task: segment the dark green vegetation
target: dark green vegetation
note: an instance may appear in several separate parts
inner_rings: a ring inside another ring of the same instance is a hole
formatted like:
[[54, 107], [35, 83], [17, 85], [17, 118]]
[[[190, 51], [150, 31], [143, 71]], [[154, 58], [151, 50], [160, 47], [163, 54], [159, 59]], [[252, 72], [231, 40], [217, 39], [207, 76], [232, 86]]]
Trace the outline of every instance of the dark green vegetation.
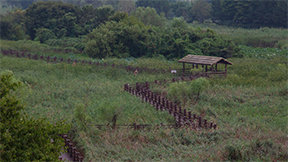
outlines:
[[203, 29], [213, 29], [217, 34], [221, 35], [224, 39], [231, 40], [237, 45], [241, 45], [264, 48], [265, 47], [271, 47], [283, 49], [287, 49], [288, 47], [288, 31], [287, 29], [275, 28], [268, 28], [266, 27], [258, 29], [253, 29], [235, 28], [224, 26], [222, 26], [211, 23], [202, 24], [194, 23], [193, 26], [195, 27], [199, 27]]
[[[109, 5], [119, 11], [130, 13], [134, 11], [138, 7], [148, 7], [155, 8], [158, 13], [161, 13], [169, 19], [176, 17], [183, 17], [188, 22], [198, 21], [199, 22], [212, 21], [224, 25], [238, 26], [251, 28], [264, 27], [287, 27], [287, 1], [283, 0], [247, 0], [243, 1], [227, 0], [193, 0], [189, 1], [175, 0], [124, 0], [92, 0], [60, 0], [63, 2], [69, 3], [80, 6], [90, 5], [94, 7], [99, 7], [105, 5]], [[34, 2], [40, 1], [38, 0], [2, 0], [0, 3], [1, 10], [6, 11], [15, 8], [21, 8], [25, 9]], [[39, 0], [42, 1], [49, 1], [47, 0]]]
[[160, 28], [156, 27], [146, 26], [136, 19], [128, 18], [118, 22], [108, 22], [104, 25], [102, 25], [91, 32], [88, 36], [88, 41], [84, 51], [87, 54], [91, 57], [97, 58], [110, 57], [126, 57], [133, 56], [131, 57], [151, 56], [160, 54], [168, 58], [178, 58], [183, 57], [188, 54], [197, 54], [226, 57], [238, 56], [239, 49], [230, 41], [227, 41], [223, 39], [210, 29], [205, 30], [197, 29], [191, 27], [181, 19], [173, 19], [169, 25], [169, 26]]
[[[165, 9], [171, 9], [172, 3], [179, 4], [172, 12], [182, 13], [176, 9], [183, 7], [186, 2], [167, 1], [166, 8], [162, 1], [159, 1], [137, 1], [138, 6], [145, 6], [136, 8], [130, 12], [120, 12], [119, 8], [114, 9], [110, 6], [95, 8], [92, 6], [77, 6], [70, 4], [59, 2], [39, 2], [35, 3], [23, 10], [18, 9], [2, 16], [0, 21], [1, 33], [1, 38], [11, 40], [35, 40], [53, 46], [57, 46], [61, 48], [66, 48], [74, 52], [82, 52], [93, 58], [118, 57], [136, 57], [162, 55], [169, 59], [174, 58], [179, 58], [187, 54], [200, 54], [227, 57], [242, 57], [239, 48], [233, 43], [256, 47], [268, 47], [287, 48], [287, 30], [283, 29], [277, 29], [261, 28], [261, 30], [255, 30], [237, 29], [236, 33], [234, 28], [229, 28], [216, 25], [210, 22], [203, 25], [196, 24], [187, 24], [184, 18], [174, 17], [182, 15], [167, 16], [169, 12]], [[226, 4], [231, 1], [218, 2], [218, 6], [224, 6], [223, 12], [228, 10], [234, 10], [236, 15], [237, 22], [244, 19], [235, 7], [249, 5], [250, 7], [255, 5], [250, 5], [250, 1], [236, 2], [231, 2], [231, 5]], [[192, 7], [189, 11], [197, 13], [203, 13], [197, 10], [198, 8], [205, 10], [202, 5], [207, 6], [207, 1], [196, 1], [191, 3]], [[286, 15], [277, 7], [281, 6], [282, 1], [275, 2], [277, 15]], [[163, 14], [158, 14], [165, 11], [167, 19]], [[257, 22], [265, 22], [257, 18]], [[162, 9], [157, 8], [157, 5], [162, 6]], [[215, 28], [216, 32], [208, 28]], [[211, 3], [216, 5], [216, 0]], [[155, 9], [146, 6], [156, 7]], [[233, 7], [229, 9], [224, 7]], [[204, 30], [198, 27], [204, 27]], [[288, 22], [284, 20], [280, 22]], [[221, 10], [218, 8], [217, 12]], [[255, 10], [261, 12], [261, 10]]]
[[145, 56], [162, 55], [168, 58], [179, 58], [189, 53], [193, 53], [224, 57], [241, 56], [238, 52], [239, 50], [232, 42], [224, 39], [211, 30], [203, 30], [189, 26], [183, 18], [175, 18], [169, 21], [162, 16], [158, 15], [154, 9], [148, 8], [139, 8], [129, 16], [125, 13], [121, 12], [117, 12], [110, 7], [94, 8], [90, 6], [78, 7], [68, 4], [56, 2], [40, 2], [32, 5], [24, 11], [16, 11], [1, 20], [0, 24], [2, 33], [1, 35], [2, 39], [6, 39], [15, 40], [27, 38], [51, 45], [57, 45], [63, 47], [70, 47], [84, 53], [93, 58], [118, 57], [138, 57]]
[[0, 143], [0, 154], [1, 152], [0, 161], [30, 161], [34, 160], [47, 161], [57, 161], [61, 151], [64, 143], [62, 139], [59, 135], [65, 133], [69, 130], [65, 123], [58, 121], [54, 124], [52, 124], [44, 118], [38, 119], [32, 119], [30, 115], [23, 114], [23, 110], [25, 106], [22, 103], [19, 98], [19, 88], [24, 85], [22, 82], [15, 79], [11, 71], [6, 71], [0, 73]]
[[[12, 70], [17, 78], [23, 82], [29, 90], [29, 95], [25, 99], [26, 107], [25, 111], [29, 116], [38, 118], [45, 117], [54, 122], [64, 119], [72, 125], [72, 134], [79, 145], [84, 151], [87, 160], [168, 160], [187, 160], [191, 159], [204, 160], [287, 160], [287, 148], [285, 144], [287, 131], [287, 96], [288, 92], [287, 85], [287, 50], [277, 50], [270, 48], [262, 49], [246, 48], [242, 49], [245, 58], [233, 58], [229, 60], [235, 64], [228, 69], [228, 78], [214, 78], [208, 79], [210, 85], [197, 94], [193, 94], [185, 102], [186, 108], [218, 124], [219, 129], [213, 132], [184, 130], [163, 129], [151, 131], [136, 131], [124, 129], [114, 130], [107, 129], [99, 130], [94, 124], [112, 123], [113, 116], [117, 115], [117, 124], [146, 123], [173, 123], [172, 119], [167, 112], [157, 112], [149, 105], [123, 91], [123, 84], [171, 78], [170, 74], [140, 74], [136, 76], [123, 70], [111, 68], [102, 68], [86, 65], [53, 64], [44, 62], [0, 56], [0, 70]], [[181, 67], [178, 63], [161, 58], [140, 59], [107, 59], [103, 61], [156, 68]], [[18, 48], [12, 46], [18, 43], [2, 41], [6, 48]], [[57, 55], [73, 58], [73, 54], [65, 54], [60, 52]], [[159, 87], [158, 91], [166, 91], [166, 87]]]
[[[288, 98], [287, 71], [287, 29], [262, 28], [254, 29], [231, 28], [214, 24], [209, 19], [221, 24], [250, 27], [268, 26], [285, 27], [287, 10], [281, 10], [286, 1], [234, 1], [226, 0], [182, 2], [172, 0], [136, 1], [90, 1], [93, 6], [84, 6], [89, 2], [84, 0], [69, 0], [72, 4], [56, 2], [38, 2], [28, 6], [34, 0], [28, 1], [18, 0], [14, 1], [4, 1], [7, 9], [13, 4], [25, 10], [18, 9], [0, 17], [1, 38], [0, 49], [25, 51], [44, 56], [86, 60], [159, 69], [180, 69], [182, 65], [177, 63], [177, 59], [187, 54], [197, 54], [228, 57], [233, 64], [228, 70], [227, 78], [218, 78], [198, 79], [191, 82], [184, 82], [152, 87], [154, 91], [161, 92], [194, 113], [216, 123], [218, 127], [216, 131], [180, 129], [164, 129], [145, 131], [139, 131], [127, 129], [99, 129], [95, 124], [112, 124], [114, 120], [118, 124], [131, 124], [135, 122], [139, 124], [174, 124], [174, 119], [166, 112], [158, 112], [150, 105], [123, 91], [123, 84], [166, 79], [172, 78], [172, 74], [158, 74], [140, 73], [135, 76], [130, 72], [110, 67], [60, 63], [55, 63], [8, 57], [0, 54], [0, 71], [12, 70], [25, 89], [23, 101], [25, 108], [18, 101], [18, 94], [11, 89], [7, 98], [12, 97], [10, 102], [4, 102], [5, 98], [1, 96], [0, 104], [12, 104], [1, 108], [20, 109], [8, 120], [4, 120], [8, 115], [2, 115], [6, 111], [1, 111], [1, 139], [0, 148], [1, 158], [5, 161], [13, 155], [21, 154], [17, 160], [52, 160], [58, 157], [54, 154], [50, 154], [53, 147], [54, 153], [59, 153], [60, 145], [52, 145], [48, 139], [59, 133], [61, 128], [51, 128], [53, 123], [65, 120], [71, 127], [70, 134], [84, 153], [87, 161], [121, 161], [128, 160], [149, 161], [156, 160], [171, 161], [196, 160], [200, 161], [209, 160], [217, 161], [222, 160], [283, 161], [288, 158], [287, 147]], [[16, 127], [12, 131], [4, 132], [11, 127]], [[35, 122], [44, 127], [34, 127]], [[30, 142], [29, 134], [36, 142]], [[98, 7], [109, 3], [114, 9], [110, 6]], [[22, 138], [9, 138], [15, 135]], [[16, 86], [20, 82], [12, 81]], [[27, 147], [21, 147], [28, 141]], [[195, 20], [204, 23], [199, 25]], [[190, 25], [185, 21], [194, 22]], [[246, 12], [247, 9], [256, 12]], [[2, 142], [8, 142], [9, 146]]]

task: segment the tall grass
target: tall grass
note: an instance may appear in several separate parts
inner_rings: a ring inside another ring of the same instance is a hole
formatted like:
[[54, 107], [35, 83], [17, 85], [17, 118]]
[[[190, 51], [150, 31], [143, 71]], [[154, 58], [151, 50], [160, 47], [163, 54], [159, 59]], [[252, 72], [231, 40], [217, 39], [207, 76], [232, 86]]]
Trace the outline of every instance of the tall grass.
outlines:
[[209, 28], [215, 31], [226, 39], [231, 40], [240, 45], [243, 45], [255, 47], [273, 47], [283, 49], [287, 49], [288, 47], [288, 29], [282, 28], [267, 28], [267, 27], [256, 29], [251, 29], [239, 28], [223, 26], [209, 23], [206, 24], [190, 24], [195, 27], [208, 28]]
[[[161, 123], [173, 123], [173, 119], [165, 112], [158, 112], [150, 105], [142, 102], [136, 97], [124, 92], [122, 87], [126, 83], [131, 83], [171, 78], [171, 74], [154, 74], [140, 73], [136, 76], [120, 69], [86, 65], [71, 65], [63, 63], [56, 64], [24, 59], [8, 57], [0, 55], [0, 70], [12, 70], [18, 78], [26, 84], [29, 90], [25, 102], [27, 107], [26, 111], [29, 116], [48, 118], [52, 122], [65, 119], [72, 124], [74, 138], [84, 151], [86, 160], [99, 161], [178, 161], [192, 160], [197, 161], [209, 160], [213, 161], [230, 160], [272, 161], [276, 160], [283, 161], [288, 158], [286, 142], [288, 140], [287, 135], [288, 112], [287, 57], [281, 54], [282, 50], [271, 49], [276, 54], [268, 57], [256, 57], [256, 55], [267, 55], [260, 49], [249, 48], [244, 54], [248, 57], [229, 59], [234, 64], [228, 67], [228, 74], [226, 78], [209, 78], [210, 85], [201, 93], [197, 102], [186, 103], [186, 108], [204, 117], [217, 123], [218, 129], [212, 132], [203, 130], [197, 131], [186, 129], [157, 129], [149, 131], [141, 131], [126, 129], [118, 129], [114, 130], [106, 129], [102, 130], [93, 125], [100, 123], [104, 124], [111, 123], [113, 116], [117, 114], [117, 124], [146, 123], [154, 124]], [[101, 60], [121, 64], [157, 68], [182, 67], [175, 61], [156, 58], [131, 59], [113, 59]], [[249, 50], [254, 50], [254, 55], [249, 55]]]

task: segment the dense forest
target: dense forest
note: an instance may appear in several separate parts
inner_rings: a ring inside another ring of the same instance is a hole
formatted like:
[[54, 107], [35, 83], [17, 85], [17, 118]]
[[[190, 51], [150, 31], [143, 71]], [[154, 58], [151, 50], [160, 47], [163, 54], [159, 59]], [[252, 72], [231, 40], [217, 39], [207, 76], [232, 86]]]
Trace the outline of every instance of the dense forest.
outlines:
[[131, 57], [151, 56], [160, 54], [168, 58], [178, 58], [190, 53], [194, 53], [226, 57], [237, 56], [241, 56], [233, 42], [224, 39], [211, 30], [203, 30], [199, 28], [195, 28], [187, 23], [197, 21], [201, 23], [212, 21], [217, 23], [230, 25], [250, 27], [270, 26], [279, 27], [286, 27], [287, 17], [287, 10], [285, 10], [286, 1], [223, 1], [219, 0], [211, 1], [200, 0], [196, 1], [183, 1], [163, 0], [143, 1], [145, 0], [132, 1], [81, 1], [77, 0], [67, 3], [55, 1], [49, 1], [45, 2], [32, 0], [30, 1], [6, 1], [2, 2], [2, 9], [11, 5], [14, 9], [1, 16], [0, 25], [1, 30], [0, 34], [2, 39], [13, 40], [24, 40], [29, 39], [39, 41], [51, 45], [61, 45], [71, 47], [90, 56], [95, 58], [114, 57]]
[[63, 44], [63, 46], [69, 46], [94, 58], [115, 57], [131, 57], [151, 56], [160, 54], [168, 58], [182, 57], [189, 53], [204, 53], [208, 55], [228, 57], [240, 55], [237, 48], [233, 42], [224, 39], [213, 31], [209, 29], [205, 30], [189, 26], [183, 18], [174, 18], [170, 21], [163, 15], [159, 15], [154, 8], [146, 7], [139, 7], [129, 14], [125, 12], [115, 10], [110, 6], [106, 6], [95, 8], [92, 6], [85, 6], [79, 7], [75, 5], [59, 2], [38, 2], [33, 4], [24, 10], [19, 9], [11, 12], [7, 15], [2, 17], [0, 22], [2, 39], [15, 40], [29, 39], [39, 41], [51, 45], [56, 45]]
[[[90, 5], [97, 8], [106, 5], [110, 5], [116, 10], [130, 13], [136, 10], [137, 7], [148, 7], [155, 8], [158, 14], [164, 14], [169, 19], [176, 17], [183, 17], [188, 22], [199, 21], [197, 22], [211, 21], [219, 24], [252, 28], [263, 27], [283, 27], [287, 28], [287, 12], [288, 2], [284, 0], [247, 0], [243, 1], [227, 0], [189, 0], [185, 1], [181, 0], [110, 0], [54, 0], [55, 1], [60, 1], [80, 6]], [[27, 9], [32, 3], [40, 1], [49, 1], [47, 0], [4, 0], [0, 4], [3, 10], [11, 8]]]

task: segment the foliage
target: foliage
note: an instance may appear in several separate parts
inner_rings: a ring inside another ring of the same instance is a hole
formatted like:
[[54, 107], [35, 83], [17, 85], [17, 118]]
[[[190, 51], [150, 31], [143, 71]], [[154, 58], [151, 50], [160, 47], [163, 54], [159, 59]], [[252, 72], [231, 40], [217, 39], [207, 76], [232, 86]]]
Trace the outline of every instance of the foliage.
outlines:
[[[68, 15], [62, 14], [61, 16], [65, 18], [73, 30], [73, 35], [82, 34], [86, 34], [90, 24], [92, 27], [90, 31], [101, 22], [101, 16], [98, 17], [98, 7], [108, 6], [106, 5], [112, 6], [115, 10], [130, 13], [134, 11], [138, 7], [147, 7], [154, 8], [158, 14], [162, 14], [166, 16], [166, 18], [171, 19], [177, 17], [182, 17], [189, 23], [194, 21], [203, 22], [206, 20], [215, 22], [224, 25], [239, 26], [251, 28], [266, 27], [287, 27], [287, 2], [283, 0], [260, 0], [256, 1], [252, 0], [243, 1], [227, 0], [193, 0], [189, 1], [171, 0], [137, 0], [136, 2], [133, 0], [92, 0], [62, 0], [61, 2], [73, 4], [75, 6], [90, 6], [89, 10], [83, 10], [78, 7], [76, 7], [79, 12], [75, 15], [74, 11], [68, 11]], [[2, 3], [3, 10], [11, 10], [11, 8], [16, 8], [25, 9], [34, 4], [37, 4], [38, 1], [34, 0], [1, 0], [0, 6]], [[60, 21], [61, 27], [68, 28], [57, 17], [57, 21]], [[90, 19], [87, 22], [85, 17], [90, 18], [93, 16], [98, 18], [95, 19]], [[60, 1], [61, 0], [54, 0], [58, 2], [50, 2], [56, 4]], [[48, 28], [46, 25], [41, 27]], [[40, 0], [44, 2], [49, 0]], [[86, 22], [82, 23], [82, 19]], [[32, 35], [32, 39], [34, 39], [34, 35]], [[109, 15], [104, 15], [104, 18]], [[65, 36], [70, 36], [71, 33]], [[93, 10], [95, 12], [89, 12]], [[76, 19], [78, 21], [72, 21]], [[51, 25], [54, 25], [50, 22]], [[81, 22], [79, 25], [78, 22]], [[29, 34], [31, 36], [30, 31]]]
[[57, 39], [50, 39], [44, 42], [46, 44], [52, 47], [63, 47], [65, 48], [70, 47], [74, 48], [79, 51], [83, 51], [84, 50], [86, 41], [85, 42], [85, 37], [80, 37], [76, 38], [70, 37], [63, 37], [65, 38]]
[[72, 125], [72, 129], [76, 130], [77, 131], [83, 131], [87, 130], [89, 122], [90, 124], [91, 122], [91, 117], [87, 115], [87, 111], [84, 104], [78, 104], [75, 108], [74, 113], [74, 117], [72, 121], [72, 123], [75, 125]]
[[85, 48], [85, 52], [91, 57], [97, 58], [112, 57], [126, 57], [130, 56], [137, 57], [143, 56], [147, 54], [147, 49], [145, 45], [147, 41], [150, 27], [145, 26], [145, 25], [134, 18], [130, 17], [119, 22], [107, 22], [106, 24], [102, 25], [98, 28], [88, 35], [89, 40]]
[[27, 31], [27, 32], [31, 37], [33, 40], [36, 36], [36, 30], [42, 28], [46, 28], [50, 30], [56, 35], [60, 37], [61, 36], [77, 36], [80, 32], [76, 23], [77, 17], [78, 8], [72, 5], [59, 2], [39, 2], [31, 5], [26, 11], [25, 15], [27, 19], [26, 23]]
[[190, 26], [197, 27], [204, 29], [213, 29], [217, 34], [221, 35], [225, 39], [233, 41], [236, 45], [242, 45], [256, 47], [265, 47], [286, 49], [284, 48], [288, 46], [288, 38], [285, 36], [288, 35], [288, 31], [287, 29], [279, 28], [267, 28], [267, 27], [256, 29], [250, 29], [231, 27], [220, 25], [218, 25], [214, 23], [206, 23], [204, 24], [194, 23]]
[[257, 1], [249, 0], [245, 1], [223, 0], [212, 0], [213, 13], [212, 14], [215, 20], [219, 20], [223, 24], [233, 25], [235, 26], [254, 27], [287, 27], [287, 1], [280, 1], [276, 0], [264, 1], [265, 0]]
[[272, 58], [276, 56], [276, 57], [287, 56], [288, 50], [288, 49], [269, 48], [256, 48], [245, 46], [239, 46], [241, 53], [245, 53], [244, 57], [257, 58], [268, 58], [266, 59]]
[[43, 119], [32, 119], [22, 114], [21, 112], [24, 108], [20, 101], [15, 94], [16, 90], [23, 84], [19, 81], [15, 80], [12, 72], [8, 71], [1, 74], [0, 77], [0, 83], [1, 87], [0, 92], [0, 130], [1, 134], [0, 143], [1, 160], [6, 161], [29, 161], [40, 160], [57, 161], [60, 153], [63, 149], [64, 143], [63, 139], [58, 135], [67, 131], [67, 126], [61, 122], [57, 122], [56, 124], [52, 124]]
[[197, 101], [199, 99], [200, 93], [204, 92], [202, 91], [208, 88], [209, 82], [207, 79], [203, 78], [201, 78], [191, 81], [191, 83], [180, 82], [172, 83], [170, 84], [167, 91], [170, 99], [174, 100], [174, 101], [182, 103], [184, 107], [186, 107], [185, 106], [189, 100]]
[[26, 30], [24, 23], [25, 23], [25, 12], [22, 10], [16, 10], [13, 12], [11, 11], [4, 16], [4, 15], [0, 15], [0, 38], [2, 39], [13, 40], [26, 39], [30, 37], [25, 34]]
[[46, 41], [50, 39], [55, 39], [56, 37], [53, 32], [46, 28], [39, 28], [38, 30], [37, 28], [35, 40], [40, 41], [40, 43], [44, 43]]
[[132, 15], [136, 17], [142, 22], [146, 25], [163, 26], [164, 26], [166, 21], [167, 21], [163, 15], [158, 15], [155, 9], [153, 8], [148, 7], [146, 8], [142, 7], [138, 7], [135, 12], [132, 13]]
[[194, 2], [192, 6], [192, 18], [193, 16], [195, 21], [196, 20], [202, 23], [203, 23], [205, 19], [207, 19], [211, 18], [211, 3], [207, 2], [209, 1], [203, 0], [198, 0]]
[[[25, 111], [31, 117], [41, 118], [46, 117], [51, 121], [55, 122], [64, 118], [69, 121], [75, 119], [75, 109], [80, 102], [83, 107], [79, 111], [92, 119], [88, 123], [89, 127], [75, 132], [74, 139], [85, 151], [85, 160], [118, 161], [130, 160], [147, 161], [184, 161], [193, 159], [199, 161], [207, 160], [216, 161], [224, 161], [229, 159], [229, 149], [239, 151], [240, 159], [254, 161], [269, 161], [273, 160], [284, 161], [288, 158], [285, 143], [287, 139], [287, 71], [285, 51], [277, 49], [268, 49], [266, 54], [275, 53], [267, 58], [257, 58], [265, 49], [255, 49], [253, 55], [249, 55], [249, 50], [254, 51], [250, 46], [247, 51], [243, 52], [244, 58], [228, 58], [234, 64], [228, 67], [228, 73], [226, 78], [218, 77], [209, 78], [209, 87], [202, 92], [197, 103], [190, 104], [190, 99], [184, 108], [196, 114], [200, 114], [204, 118], [217, 123], [218, 130], [210, 131], [195, 131], [184, 129], [159, 129], [143, 131], [134, 130], [122, 128], [113, 130], [106, 128], [99, 129], [95, 124], [106, 124], [111, 122], [114, 113], [121, 112], [117, 120], [117, 124], [143, 123], [148, 124], [173, 124], [174, 122], [166, 111], [157, 111], [149, 104], [143, 103], [137, 98], [123, 91], [123, 84], [130, 83], [159, 80], [169, 80], [174, 76], [170, 74], [156, 74], [140, 73], [136, 76], [124, 70], [106, 67], [85, 65], [52, 64], [42, 61], [38, 61], [8, 57], [0, 55], [0, 70], [11, 69], [19, 79], [30, 87], [31, 93], [27, 99], [27, 107]], [[169, 67], [180, 69], [182, 65], [175, 61], [162, 58], [109, 58], [102, 60], [93, 60], [102, 62], [154, 68], [169, 69]], [[11, 46], [25, 46], [38, 49], [29, 44], [38, 44], [42, 51], [43, 44], [19, 41], [12, 43], [8, 41]], [[72, 53], [60, 55], [69, 59]], [[91, 58], [82, 56], [83, 60]], [[39, 53], [48, 55], [49, 53], [40, 52]], [[159, 88], [165, 89], [165, 86]]]
[[30, 5], [27, 9], [23, 10], [16, 10], [1, 17], [0, 25], [1, 29], [1, 39], [17, 40], [26, 38], [28, 37], [24, 34], [28, 34], [32, 40], [37, 37], [37, 33], [45, 28], [50, 34], [53, 33], [57, 38], [68, 37], [76, 37], [80, 35], [84, 35], [92, 31], [93, 29], [106, 21], [108, 21], [110, 16], [114, 15], [115, 11], [111, 6], [105, 6], [97, 8], [93, 8], [92, 6], [85, 6], [81, 7], [65, 3], [59, 2], [37, 2]]
[[181, 18], [174, 18], [167, 26], [159, 27], [145, 25], [132, 17], [129, 17], [118, 22], [108, 22], [95, 29], [95, 30], [87, 36], [89, 40], [85, 48], [85, 53], [94, 58], [115, 57], [126, 57], [133, 56], [131, 57], [151, 56], [156, 54], [160, 54], [170, 59], [173, 58], [179, 58], [192, 53], [215, 56], [227, 57], [238, 56], [238, 48], [230, 41], [225, 40], [211, 30], [204, 30], [192, 28]]
[[240, 50], [233, 42], [224, 40], [219, 37], [214, 37], [216, 38], [205, 38], [196, 43], [200, 49], [201, 49], [202, 53], [206, 55], [222, 57], [226, 58], [235, 57], [242, 57], [242, 56], [239, 52]]

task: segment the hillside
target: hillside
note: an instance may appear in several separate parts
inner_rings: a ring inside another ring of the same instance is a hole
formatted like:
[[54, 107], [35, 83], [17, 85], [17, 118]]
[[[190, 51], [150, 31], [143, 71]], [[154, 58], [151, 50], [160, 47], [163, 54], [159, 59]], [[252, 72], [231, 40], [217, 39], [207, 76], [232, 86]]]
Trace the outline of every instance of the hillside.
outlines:
[[[123, 91], [124, 83], [134, 84], [138, 82], [150, 81], [171, 78], [171, 74], [159, 74], [139, 73], [136, 77], [132, 73], [107, 67], [100, 67], [89, 65], [58, 63], [49, 63], [20, 58], [1, 56], [0, 70], [12, 70], [17, 78], [24, 82], [29, 92], [24, 101], [27, 106], [26, 112], [31, 116], [38, 118], [44, 117], [52, 121], [63, 119], [72, 124], [72, 133], [74, 139], [84, 151], [86, 160], [164, 160], [186, 160], [190, 159], [207, 160], [284, 160], [287, 156], [285, 145], [287, 130], [286, 124], [287, 120], [287, 60], [277, 51], [274, 56], [267, 55], [262, 58], [233, 58], [229, 60], [235, 65], [229, 67], [227, 78], [209, 78], [210, 86], [200, 95], [200, 100], [196, 103], [187, 104], [186, 108], [218, 124], [217, 130], [211, 131], [197, 131], [186, 129], [176, 129], [142, 130], [120, 129], [114, 130], [99, 128], [92, 125], [112, 123], [113, 115], [117, 114], [117, 125], [134, 123], [149, 124], [172, 124], [173, 120], [167, 112], [156, 111], [151, 105], [142, 102], [137, 98]], [[163, 59], [135, 59], [131, 60], [113, 59], [106, 59], [107, 63], [112, 61], [117, 64], [128, 63], [135, 66], [145, 66], [158, 68], [157, 63], [164, 67], [179, 66], [176, 62]], [[76, 115], [79, 109], [86, 119], [80, 122]], [[68, 58], [70, 54], [60, 54]], [[259, 54], [264, 53], [258, 49]]]

